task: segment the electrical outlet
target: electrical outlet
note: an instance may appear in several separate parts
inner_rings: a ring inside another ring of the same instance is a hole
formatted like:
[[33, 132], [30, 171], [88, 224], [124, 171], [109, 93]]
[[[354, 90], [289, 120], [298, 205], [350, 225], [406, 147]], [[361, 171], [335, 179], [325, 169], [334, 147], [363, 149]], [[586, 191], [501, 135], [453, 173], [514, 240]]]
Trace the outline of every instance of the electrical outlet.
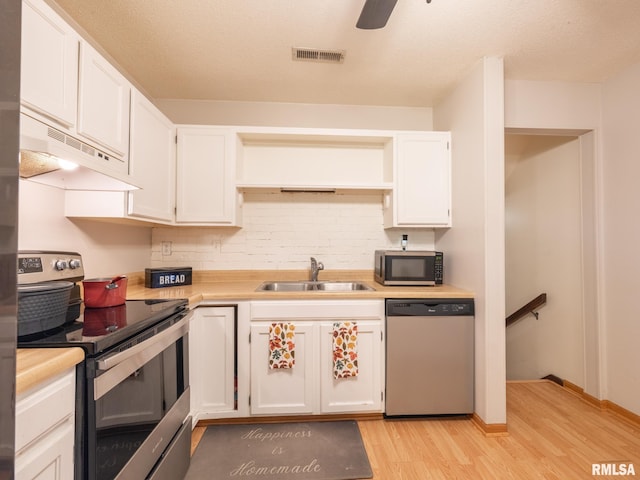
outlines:
[[172, 242], [170, 241], [162, 241], [162, 255], [165, 256], [170, 256], [172, 253]]

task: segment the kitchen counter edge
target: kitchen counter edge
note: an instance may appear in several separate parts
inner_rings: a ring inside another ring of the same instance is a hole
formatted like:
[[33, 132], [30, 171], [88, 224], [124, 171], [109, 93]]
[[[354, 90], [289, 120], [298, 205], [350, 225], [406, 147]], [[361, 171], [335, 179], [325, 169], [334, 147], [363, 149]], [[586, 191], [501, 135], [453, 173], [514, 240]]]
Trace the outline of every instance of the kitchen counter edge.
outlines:
[[370, 291], [326, 292], [289, 292], [255, 291], [263, 281], [281, 281], [304, 280], [306, 273], [302, 271], [232, 271], [194, 272], [192, 285], [157, 288], [145, 288], [143, 274], [129, 274], [130, 281], [127, 290], [127, 299], [134, 300], [187, 298], [191, 307], [195, 307], [202, 303], [209, 303], [217, 301], [298, 300], [375, 299], [400, 298], [474, 298], [474, 293], [451, 285], [423, 286], [384, 286], [374, 281], [371, 271], [336, 271], [321, 280], [332, 281], [362, 281], [374, 289]]
[[16, 395], [19, 395], [33, 388], [57, 375], [66, 371], [84, 361], [84, 353], [83, 349], [76, 347], [68, 348], [27, 348], [17, 349], [16, 354]]

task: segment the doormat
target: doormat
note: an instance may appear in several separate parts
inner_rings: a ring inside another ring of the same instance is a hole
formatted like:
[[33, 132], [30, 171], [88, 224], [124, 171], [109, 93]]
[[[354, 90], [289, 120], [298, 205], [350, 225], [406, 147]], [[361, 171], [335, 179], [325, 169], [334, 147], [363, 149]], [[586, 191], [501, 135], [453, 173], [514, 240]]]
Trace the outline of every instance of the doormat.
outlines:
[[373, 478], [372, 472], [357, 423], [353, 421], [334, 421], [326, 422], [230, 425], [216, 425], [208, 426], [193, 456], [185, 480], [207, 480], [255, 478], [285, 480], [311, 479], [316, 480], [351, 480]]

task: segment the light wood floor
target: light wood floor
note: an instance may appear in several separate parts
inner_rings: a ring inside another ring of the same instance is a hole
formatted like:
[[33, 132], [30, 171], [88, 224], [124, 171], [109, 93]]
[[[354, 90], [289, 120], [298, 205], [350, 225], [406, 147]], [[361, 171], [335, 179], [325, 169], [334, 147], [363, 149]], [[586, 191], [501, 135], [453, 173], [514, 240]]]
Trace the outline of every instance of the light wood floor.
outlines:
[[507, 420], [509, 435], [501, 437], [487, 437], [468, 419], [454, 418], [358, 421], [359, 426], [374, 475], [374, 480], [399, 480], [504, 479], [525, 480], [532, 479], [571, 480], [609, 478], [602, 476], [592, 476], [592, 463], [633, 463], [636, 478], [640, 477], [640, 426], [609, 411], [601, 411], [555, 383], [543, 382], [507, 383]]
[[507, 420], [509, 435], [504, 437], [486, 437], [471, 421], [457, 419], [372, 421], [358, 422], [374, 474], [374, 480], [479, 479], [553, 479], [563, 480], [605, 478], [592, 476], [592, 463], [626, 462], [634, 464], [636, 475], [640, 477], [640, 427], [610, 412], [603, 412], [556, 384], [544, 382], [507, 383]]

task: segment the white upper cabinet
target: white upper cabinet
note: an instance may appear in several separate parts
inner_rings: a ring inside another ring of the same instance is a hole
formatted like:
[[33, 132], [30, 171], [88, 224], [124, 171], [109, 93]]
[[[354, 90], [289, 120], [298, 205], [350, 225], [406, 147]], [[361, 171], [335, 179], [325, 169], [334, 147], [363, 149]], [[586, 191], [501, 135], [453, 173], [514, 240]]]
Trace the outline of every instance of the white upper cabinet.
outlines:
[[78, 61], [79, 35], [42, 0], [25, 0], [22, 5], [21, 96], [22, 105], [62, 126], [68, 128], [75, 127], [77, 106]]
[[83, 41], [80, 47], [78, 104], [78, 133], [112, 152], [125, 160], [119, 163], [115, 162], [110, 166], [122, 171], [127, 169], [126, 160], [129, 148], [130, 93], [131, 87], [125, 77], [93, 48], [87, 43]]
[[178, 127], [177, 171], [176, 223], [183, 224], [232, 226], [239, 224], [238, 204], [235, 185], [235, 135], [232, 129], [219, 127], [194, 126], [190, 127]]
[[162, 221], [172, 222], [174, 217], [175, 203], [175, 141], [176, 129], [172, 122], [153, 105], [149, 100], [136, 90], [132, 90], [129, 174], [136, 179], [142, 190], [128, 192], [128, 215]]
[[395, 140], [394, 171], [394, 186], [392, 196], [386, 200], [385, 227], [451, 227], [451, 165], [450, 132], [418, 132], [397, 134]]

